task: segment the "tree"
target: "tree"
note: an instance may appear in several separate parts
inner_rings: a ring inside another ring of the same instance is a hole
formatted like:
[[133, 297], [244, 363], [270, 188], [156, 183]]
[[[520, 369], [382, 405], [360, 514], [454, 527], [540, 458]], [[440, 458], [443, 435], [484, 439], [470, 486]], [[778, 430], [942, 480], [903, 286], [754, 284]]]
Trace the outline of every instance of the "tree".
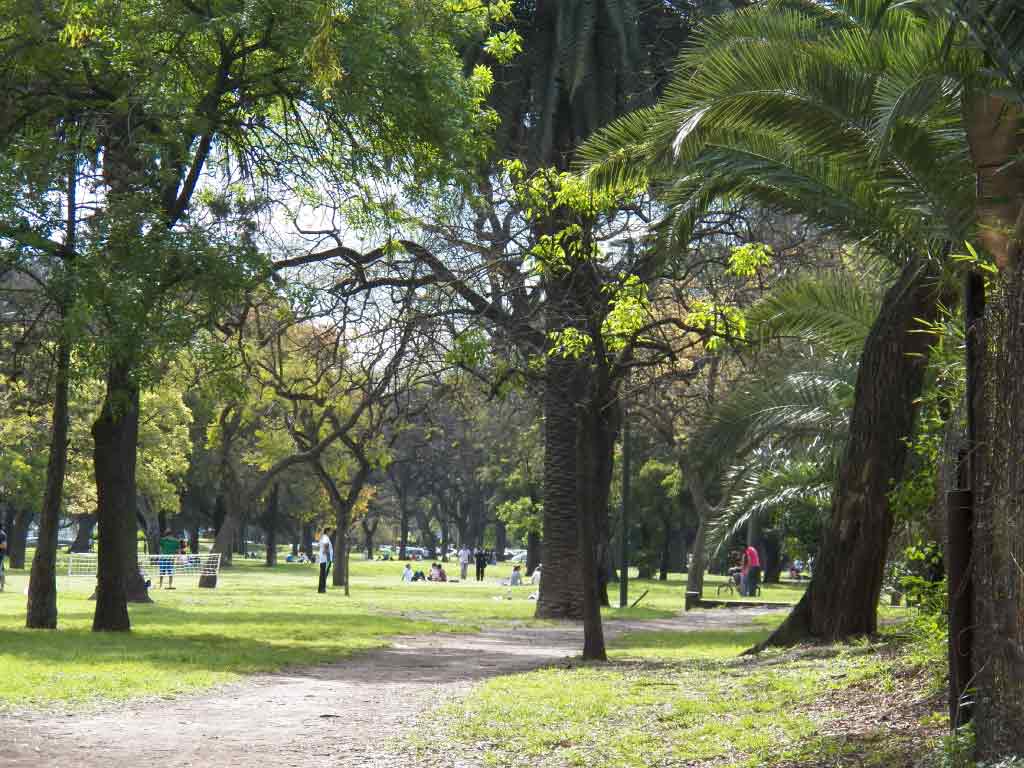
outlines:
[[[798, 4], [790, 11], [756, 7], [708, 22], [701, 30], [700, 43], [681, 57], [677, 78], [660, 106], [625, 118], [593, 143], [591, 157], [605, 160], [594, 174], [622, 182], [640, 170], [668, 183], [665, 199], [673, 205], [672, 230], [684, 237], [695, 214], [713, 200], [730, 196], [770, 204], [803, 216], [865, 249], [892, 259], [902, 272], [888, 292], [863, 350], [846, 452], [834, 491], [832, 516], [810, 590], [771, 642], [791, 642], [807, 635], [827, 639], [873, 633], [888, 536], [893, 526], [887, 491], [901, 474], [930, 342], [918, 323], [935, 319], [941, 291], [939, 278], [952, 244], [968, 236], [972, 222], [970, 170], [958, 131], [959, 103], [956, 92], [942, 91], [911, 119], [906, 117], [899, 96], [912, 101], [900, 62], [910, 56], [939, 50], [947, 28], [886, 3], [843, 3], [842, 10]], [[873, 57], [860, 57], [869, 39]]]
[[[91, 319], [90, 356], [108, 384], [107, 401], [93, 427], [101, 543], [95, 630], [128, 630], [125, 600], [134, 578], [134, 494], [139, 390], [166, 349], [175, 349], [260, 271], [248, 223], [259, 183], [301, 175], [312, 157], [335, 169], [356, 167], [361, 175], [398, 161], [432, 174], [445, 151], [474, 153], [483, 74], [464, 79], [451, 40], [480, 33], [492, 19], [490, 9], [441, 7], [433, 3], [358, 2], [344, 14], [307, 4], [299, 8], [272, 3], [243, 9], [231, 4], [131, 6], [100, 0], [72, 7], [9, 1], [0, 10], [4, 25], [13, 31], [4, 44], [4, 75], [9, 85], [3, 132], [7, 145], [65, 124], [76, 128], [73, 156], [86, 170], [78, 183], [95, 185], [95, 205], [86, 230], [58, 245], [46, 246], [60, 254], [73, 245], [81, 313]], [[228, 191], [239, 178], [252, 183], [239, 203]], [[8, 227], [4, 235], [39, 243], [39, 234]], [[393, 77], [397, 67], [417, 73], [417, 77]], [[69, 200], [78, 185], [68, 184]]]

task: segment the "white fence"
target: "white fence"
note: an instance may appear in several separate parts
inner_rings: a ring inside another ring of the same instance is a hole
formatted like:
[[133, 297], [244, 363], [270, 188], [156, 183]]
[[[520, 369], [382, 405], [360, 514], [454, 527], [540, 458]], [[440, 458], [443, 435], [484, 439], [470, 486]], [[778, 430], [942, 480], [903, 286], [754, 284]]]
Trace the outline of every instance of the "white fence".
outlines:
[[[161, 577], [172, 577], [176, 580], [189, 580], [207, 575], [216, 576], [219, 572], [221, 553], [196, 554], [138, 555], [139, 570], [150, 580], [154, 582]], [[68, 555], [67, 572], [68, 577], [95, 577], [97, 572], [97, 555], [90, 553], [72, 553]]]

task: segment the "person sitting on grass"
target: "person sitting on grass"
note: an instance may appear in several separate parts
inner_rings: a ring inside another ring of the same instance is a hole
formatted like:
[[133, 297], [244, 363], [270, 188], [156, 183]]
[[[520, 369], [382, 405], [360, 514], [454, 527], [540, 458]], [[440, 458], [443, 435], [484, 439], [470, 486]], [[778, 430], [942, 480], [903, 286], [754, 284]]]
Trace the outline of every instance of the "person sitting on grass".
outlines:
[[436, 580], [440, 582], [447, 582], [448, 578], [445, 570], [444, 569], [443, 565], [438, 564], [438, 571]]
[[160, 551], [159, 566], [159, 579], [158, 588], [162, 588], [165, 575], [168, 581], [167, 589], [175, 589], [173, 584], [174, 561], [179, 549], [179, 542], [170, 529], [166, 529], [162, 537], [159, 542]]
[[521, 566], [515, 564], [510, 578], [509, 585], [514, 587], [516, 586], [520, 586], [523, 584], [521, 571]]
[[411, 567], [409, 563], [406, 563], [403, 571], [401, 577], [402, 582], [411, 582], [413, 579], [413, 572]]
[[440, 581], [440, 565], [435, 562], [431, 564], [430, 572], [427, 578], [430, 581]]

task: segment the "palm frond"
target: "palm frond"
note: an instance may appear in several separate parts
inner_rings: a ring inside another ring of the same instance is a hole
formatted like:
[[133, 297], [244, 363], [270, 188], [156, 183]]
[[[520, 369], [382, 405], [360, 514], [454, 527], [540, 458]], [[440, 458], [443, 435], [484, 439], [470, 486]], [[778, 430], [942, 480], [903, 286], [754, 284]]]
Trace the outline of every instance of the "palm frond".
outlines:
[[734, 491], [727, 502], [709, 522], [707, 534], [708, 547], [716, 553], [734, 534], [738, 532], [753, 518], [763, 519], [774, 510], [798, 504], [811, 505], [824, 509], [830, 504], [833, 482], [832, 467], [827, 463], [811, 462], [786, 459], [780, 462], [756, 461], [745, 467], [734, 467], [727, 479]]
[[762, 343], [783, 337], [798, 339], [802, 342], [822, 347], [834, 353], [853, 357], [859, 354], [878, 314], [881, 302], [881, 286], [853, 279], [849, 273], [836, 271], [812, 276], [798, 277], [775, 288], [763, 299], [747, 310], [746, 315], [750, 337]]

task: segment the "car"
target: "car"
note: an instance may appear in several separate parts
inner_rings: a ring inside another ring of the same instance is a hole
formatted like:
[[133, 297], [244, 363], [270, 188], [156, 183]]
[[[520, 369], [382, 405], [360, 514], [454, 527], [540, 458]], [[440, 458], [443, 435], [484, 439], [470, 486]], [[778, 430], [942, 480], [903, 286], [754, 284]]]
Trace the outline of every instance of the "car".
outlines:
[[422, 547], [406, 546], [406, 558], [414, 560], [421, 560], [426, 558], [428, 554], [428, 550]]
[[529, 554], [525, 551], [518, 551], [506, 560], [509, 562], [516, 563], [525, 563]]

